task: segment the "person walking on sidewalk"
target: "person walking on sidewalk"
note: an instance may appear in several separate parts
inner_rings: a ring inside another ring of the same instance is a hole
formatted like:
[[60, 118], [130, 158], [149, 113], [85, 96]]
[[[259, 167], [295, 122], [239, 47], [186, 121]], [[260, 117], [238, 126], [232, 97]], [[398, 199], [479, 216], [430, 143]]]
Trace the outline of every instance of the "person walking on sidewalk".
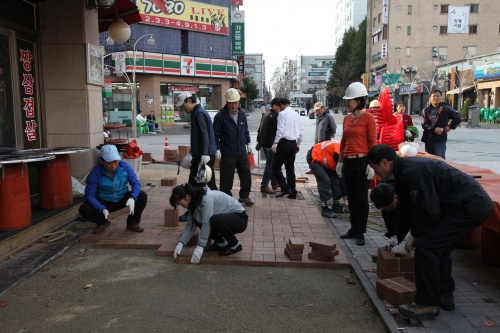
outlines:
[[[326, 141], [331, 140], [335, 135], [337, 126], [333, 117], [329, 113], [325, 113], [324, 105], [320, 102], [314, 103], [314, 111], [317, 116], [316, 121], [315, 140], [315, 144]], [[313, 170], [310, 170], [305, 173], [308, 174], [313, 174]]]
[[[191, 113], [191, 129], [190, 134], [191, 150], [190, 150], [192, 157], [188, 181], [193, 187], [205, 185], [199, 183], [195, 180], [200, 164], [206, 164], [214, 171], [215, 155], [216, 151], [215, 146], [215, 141], [213, 127], [211, 118], [205, 109], [198, 104], [195, 96], [188, 92], [181, 92], [178, 97], [177, 107], [181, 107], [187, 113]], [[217, 190], [214, 174], [206, 185], [212, 190]], [[188, 217], [188, 212], [178, 218], [180, 222], [186, 222]]]
[[[261, 184], [261, 193], [274, 194], [276, 189], [279, 187], [277, 181], [272, 172], [272, 166], [275, 153], [271, 150], [276, 134], [278, 121], [278, 117], [280, 110], [278, 104], [278, 98], [274, 98], [271, 102], [271, 109], [266, 113], [262, 119], [261, 124], [258, 130], [257, 139], [257, 146], [264, 150], [266, 157], [266, 163]], [[271, 180], [272, 189], [268, 188], [269, 182]]]
[[349, 238], [356, 238], [356, 244], [362, 247], [365, 243], [364, 234], [366, 231], [369, 207], [368, 200], [368, 190], [370, 181], [374, 175], [373, 171], [368, 164], [365, 158], [368, 152], [376, 143], [376, 122], [372, 114], [365, 112], [366, 99], [368, 94], [365, 86], [359, 82], [354, 82], [348, 86], [344, 98], [346, 101], [347, 107], [352, 113], [344, 117], [343, 126], [343, 133], [341, 141], [340, 154], [337, 165], [336, 170], [339, 177], [345, 177], [345, 182], [349, 200], [350, 222], [351, 226], [348, 231], [339, 236], [344, 239]]
[[235, 169], [237, 171], [240, 181], [239, 202], [252, 207], [255, 203], [250, 200], [249, 195], [251, 188], [251, 174], [248, 155], [252, 153], [252, 149], [250, 145], [250, 137], [245, 113], [239, 107], [240, 96], [238, 90], [231, 88], [225, 93], [226, 105], [214, 116], [214, 133], [216, 150], [216, 157], [220, 162], [220, 191], [232, 196], [231, 190], [233, 186]]
[[[302, 142], [303, 128], [300, 116], [297, 112], [290, 107], [290, 100], [281, 97], [278, 103], [280, 110], [276, 135], [273, 143], [272, 150], [275, 154], [272, 168], [273, 174], [281, 188], [281, 193], [275, 197], [281, 197], [287, 195], [289, 199], [296, 199], [297, 193], [296, 189], [294, 168], [295, 156], [300, 149], [300, 143]], [[286, 176], [286, 182], [281, 170], [282, 165], [285, 164]]]
[[438, 156], [445, 159], [446, 149], [447, 134], [450, 130], [454, 130], [460, 125], [461, 119], [460, 113], [449, 106], [441, 102], [442, 99], [441, 90], [432, 90], [430, 97], [430, 105], [423, 109], [421, 114], [422, 118], [422, 127], [424, 130], [421, 141], [425, 143], [425, 152]]
[[[86, 180], [85, 195], [86, 200], [80, 207], [79, 212], [83, 218], [87, 219], [97, 224], [97, 227], [93, 229], [93, 234], [101, 234], [111, 223], [108, 219], [109, 213], [119, 210], [128, 206], [130, 210], [127, 219], [127, 225], [126, 229], [135, 232], [143, 232], [144, 230], [139, 224], [141, 221], [141, 215], [147, 204], [147, 196], [145, 192], [140, 190], [140, 183], [131, 167], [128, 163], [122, 161], [115, 145], [106, 145], [101, 148], [100, 161], [90, 172]], [[129, 184], [133, 190], [129, 192]]]
[[[172, 207], [176, 208], [179, 205], [188, 210], [189, 213], [188, 222], [173, 253], [174, 261], [181, 252], [184, 245], [187, 244], [195, 233], [197, 228], [201, 230], [198, 239], [197, 245], [192, 254], [191, 263], [199, 263], [204, 252], [213, 252], [217, 251], [220, 256], [227, 256], [242, 251], [242, 245], [234, 235], [246, 231], [248, 221], [248, 217], [245, 210], [242, 205], [233, 198], [222, 192], [208, 190], [202, 187], [192, 187], [189, 183], [177, 186], [173, 190], [169, 200]], [[207, 246], [209, 239], [215, 240], [212, 245]]]
[[487, 220], [493, 208], [492, 200], [480, 184], [472, 177], [438, 159], [413, 157], [399, 158], [394, 149], [387, 145], [380, 144], [372, 147], [367, 156], [368, 163], [382, 179], [387, 179], [393, 174], [395, 183], [394, 191], [375, 193], [371, 196], [374, 204], [378, 209], [391, 210], [402, 204], [411, 222], [411, 229], [402, 243], [392, 248], [391, 252], [396, 255], [409, 252], [414, 249], [415, 282], [417, 291], [413, 302], [398, 308], [402, 314], [415, 318], [439, 317], [440, 312], [439, 307], [446, 311], [453, 311], [455, 307], [453, 292], [456, 288], [452, 273], [452, 252], [463, 238]]

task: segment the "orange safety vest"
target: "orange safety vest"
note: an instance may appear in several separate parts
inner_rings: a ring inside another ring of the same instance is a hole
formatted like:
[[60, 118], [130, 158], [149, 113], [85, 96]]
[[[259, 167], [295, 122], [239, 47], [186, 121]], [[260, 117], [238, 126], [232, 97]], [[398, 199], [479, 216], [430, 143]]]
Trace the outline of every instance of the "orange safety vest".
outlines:
[[336, 166], [337, 164], [334, 159], [334, 153], [340, 154], [340, 141], [332, 140], [325, 141], [314, 145], [312, 151], [311, 157], [313, 163], [317, 161], [324, 167], [332, 170], [336, 170]]

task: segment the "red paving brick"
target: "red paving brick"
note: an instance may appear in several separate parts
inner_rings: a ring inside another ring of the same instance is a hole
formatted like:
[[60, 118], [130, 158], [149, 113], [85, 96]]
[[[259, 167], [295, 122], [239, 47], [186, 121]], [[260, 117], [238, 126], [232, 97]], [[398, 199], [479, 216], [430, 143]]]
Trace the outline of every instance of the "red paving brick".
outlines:
[[[310, 251], [309, 242], [338, 243], [315, 206], [306, 189], [298, 184], [298, 190], [305, 200], [293, 200], [281, 198], [262, 198], [260, 191], [260, 182], [253, 182], [250, 198], [256, 203], [254, 207], [245, 207], [249, 217], [247, 230], [237, 236], [243, 247], [243, 251], [226, 257], [220, 256], [215, 252], [209, 253], [204, 253], [200, 263], [205, 264], [249, 266], [270, 266], [320, 268], [352, 268], [344, 252], [338, 247], [339, 253], [331, 263], [307, 258]], [[122, 215], [113, 220], [111, 226], [103, 234], [94, 235], [91, 231], [80, 239], [80, 243], [95, 243], [95, 248], [119, 248], [156, 249], [157, 256], [172, 256], [175, 247], [185, 224], [180, 222], [180, 227], [164, 227], [164, 208], [171, 208], [168, 202], [173, 187], [161, 187], [159, 183], [148, 192], [148, 204], [142, 215], [141, 226], [145, 229], [142, 234], [125, 230], [127, 215]], [[302, 260], [289, 260], [284, 253], [284, 249], [290, 238], [300, 238], [305, 245]], [[194, 246], [185, 246], [182, 252], [177, 258], [176, 263], [189, 264]], [[236, 181], [233, 191], [237, 192], [239, 185]], [[185, 210], [180, 208], [179, 215], [183, 214]]]

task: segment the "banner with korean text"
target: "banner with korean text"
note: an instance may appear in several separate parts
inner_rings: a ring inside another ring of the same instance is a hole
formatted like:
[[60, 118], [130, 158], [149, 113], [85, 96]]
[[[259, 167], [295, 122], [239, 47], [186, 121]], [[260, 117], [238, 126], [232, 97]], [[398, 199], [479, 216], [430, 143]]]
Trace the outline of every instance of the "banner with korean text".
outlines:
[[232, 15], [232, 20], [231, 24], [232, 30], [232, 55], [245, 55], [244, 32], [244, 11], [233, 11], [231, 15]]
[[447, 33], [450, 34], [454, 33], [463, 34], [467, 34], [469, 26], [469, 18], [470, 6], [465, 6], [461, 7], [449, 6], [448, 9], [448, 26]]

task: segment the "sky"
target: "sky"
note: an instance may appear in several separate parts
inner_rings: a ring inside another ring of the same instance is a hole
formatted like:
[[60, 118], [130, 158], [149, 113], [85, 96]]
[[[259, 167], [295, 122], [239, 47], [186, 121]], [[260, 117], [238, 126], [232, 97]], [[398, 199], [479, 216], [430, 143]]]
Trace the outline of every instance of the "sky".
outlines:
[[266, 82], [268, 86], [275, 68], [281, 64], [285, 56], [292, 59], [302, 55], [312, 55], [319, 56], [334, 55], [335, 13], [335, 0], [243, 0], [243, 6], [238, 7], [245, 12], [245, 53], [263, 53], [266, 67]]

